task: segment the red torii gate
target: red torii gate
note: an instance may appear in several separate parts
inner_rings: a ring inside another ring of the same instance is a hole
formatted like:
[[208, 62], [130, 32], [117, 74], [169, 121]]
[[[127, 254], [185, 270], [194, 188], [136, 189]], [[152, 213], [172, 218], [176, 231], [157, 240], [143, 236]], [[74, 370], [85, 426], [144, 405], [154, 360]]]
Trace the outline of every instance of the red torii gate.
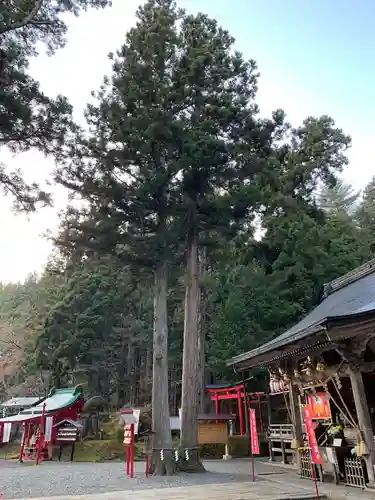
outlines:
[[247, 404], [257, 404], [259, 409], [260, 431], [264, 432], [263, 421], [262, 403], [266, 402], [261, 400], [266, 394], [263, 392], [245, 393], [245, 384], [241, 384], [230, 387], [212, 388], [206, 389], [211, 396], [211, 400], [215, 402], [215, 408], [216, 414], [220, 414], [220, 400], [226, 400], [237, 399], [240, 428], [240, 434], [245, 436], [246, 432], [245, 409], [246, 408], [245, 401], [245, 397], [247, 397]]

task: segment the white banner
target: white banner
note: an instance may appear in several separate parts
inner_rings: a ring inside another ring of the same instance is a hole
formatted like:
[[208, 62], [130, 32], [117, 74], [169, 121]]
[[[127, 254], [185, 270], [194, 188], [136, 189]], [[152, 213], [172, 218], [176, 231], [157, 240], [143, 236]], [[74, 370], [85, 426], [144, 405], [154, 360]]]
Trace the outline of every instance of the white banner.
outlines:
[[8, 443], [10, 439], [11, 430], [12, 424], [8, 422], [6, 423], [4, 423], [3, 428], [2, 442], [4, 443]]
[[50, 442], [52, 439], [52, 434], [53, 420], [53, 416], [48, 416], [50, 417], [46, 417], [45, 436], [45, 441]]
[[181, 430], [181, 421], [179, 416], [170, 416], [170, 430], [175, 430], [173, 431]]
[[121, 411], [121, 418], [123, 422], [124, 426], [126, 424], [134, 424], [134, 435], [138, 435], [139, 422], [140, 418], [140, 409], [128, 409], [130, 410], [125, 410]]

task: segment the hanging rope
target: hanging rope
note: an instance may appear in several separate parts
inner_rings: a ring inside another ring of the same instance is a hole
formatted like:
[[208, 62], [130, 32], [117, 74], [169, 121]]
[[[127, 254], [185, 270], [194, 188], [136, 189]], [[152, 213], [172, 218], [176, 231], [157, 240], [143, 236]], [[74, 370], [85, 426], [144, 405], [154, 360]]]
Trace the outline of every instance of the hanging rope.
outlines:
[[[287, 397], [285, 392], [283, 392], [283, 394], [284, 400], [288, 415], [290, 421], [295, 427], [295, 423], [293, 417], [292, 419], [292, 415], [290, 407], [288, 405]], [[290, 391], [289, 393], [289, 399], [290, 397]]]
[[[357, 424], [354, 420], [345, 402], [335, 381], [332, 375], [325, 380], [319, 384], [324, 387], [326, 391], [329, 398], [333, 403], [346, 422], [352, 427], [357, 430], [360, 430]], [[331, 381], [338, 395], [343, 406], [347, 413], [347, 416], [334, 398], [332, 394], [328, 391], [328, 383]], [[342, 360], [336, 372], [336, 376], [339, 372], [344, 362]], [[312, 390], [309, 387], [308, 389]]]
[[348, 416], [351, 421], [354, 428], [359, 429], [358, 425], [352, 417], [351, 413], [346, 404], [337, 385], [335, 380], [332, 377], [332, 382], [339, 397], [346, 411]]
[[328, 388], [327, 387], [326, 391], [330, 399], [338, 410], [346, 422], [350, 424], [349, 425], [355, 428], [356, 429], [358, 428], [356, 423], [348, 417], [345, 414], [335, 400], [332, 395], [328, 390]]

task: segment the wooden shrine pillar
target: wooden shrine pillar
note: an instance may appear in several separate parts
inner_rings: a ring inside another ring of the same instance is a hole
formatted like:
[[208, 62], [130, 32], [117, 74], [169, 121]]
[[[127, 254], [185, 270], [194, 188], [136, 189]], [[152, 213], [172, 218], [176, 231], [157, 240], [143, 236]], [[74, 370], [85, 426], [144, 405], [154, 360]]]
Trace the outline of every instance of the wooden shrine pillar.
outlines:
[[[245, 432], [244, 412], [244, 407], [243, 409], [244, 402], [242, 401], [241, 394], [241, 389], [237, 389], [237, 399], [239, 416], [240, 430], [240, 435], [245, 435], [247, 431]], [[245, 387], [243, 390], [245, 396]]]
[[355, 404], [359, 428], [362, 433], [363, 438], [368, 448], [369, 454], [366, 458], [367, 471], [370, 483], [370, 486], [375, 487], [374, 465], [375, 463], [375, 445], [370, 414], [361, 371], [359, 369], [349, 365], [348, 370], [350, 377], [354, 402]]
[[299, 406], [299, 399], [297, 389], [298, 388], [291, 383], [289, 385], [289, 393], [290, 407], [292, 422], [294, 426], [294, 434], [295, 442], [293, 443], [295, 447], [295, 453], [294, 453], [296, 464], [299, 469], [300, 465], [300, 455], [298, 451], [298, 447], [302, 446], [302, 433], [303, 435], [302, 426], [301, 412]]
[[24, 454], [24, 450], [27, 438], [29, 424], [26, 422], [24, 422], [23, 425], [23, 432], [20, 445], [19, 460], [20, 463], [24, 462], [23, 461]]
[[[219, 396], [217, 392], [215, 394], [215, 410], [217, 415], [219, 415], [220, 411], [220, 405]], [[217, 424], [221, 423], [217, 420], [216, 423]]]

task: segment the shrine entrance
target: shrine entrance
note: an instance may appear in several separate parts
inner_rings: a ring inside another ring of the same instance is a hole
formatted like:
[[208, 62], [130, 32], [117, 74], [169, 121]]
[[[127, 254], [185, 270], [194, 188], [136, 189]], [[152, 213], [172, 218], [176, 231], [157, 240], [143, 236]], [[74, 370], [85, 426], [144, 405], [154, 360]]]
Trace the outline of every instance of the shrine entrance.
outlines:
[[211, 385], [206, 387], [211, 399], [215, 404], [215, 413], [218, 415], [222, 413], [234, 413], [238, 419], [238, 433], [246, 436], [248, 428], [248, 410], [252, 408], [256, 409], [256, 413], [258, 424], [258, 428], [262, 434], [265, 429], [265, 424], [264, 419], [268, 411], [268, 401], [264, 392], [247, 392], [244, 382], [233, 386], [224, 384], [220, 385]]

